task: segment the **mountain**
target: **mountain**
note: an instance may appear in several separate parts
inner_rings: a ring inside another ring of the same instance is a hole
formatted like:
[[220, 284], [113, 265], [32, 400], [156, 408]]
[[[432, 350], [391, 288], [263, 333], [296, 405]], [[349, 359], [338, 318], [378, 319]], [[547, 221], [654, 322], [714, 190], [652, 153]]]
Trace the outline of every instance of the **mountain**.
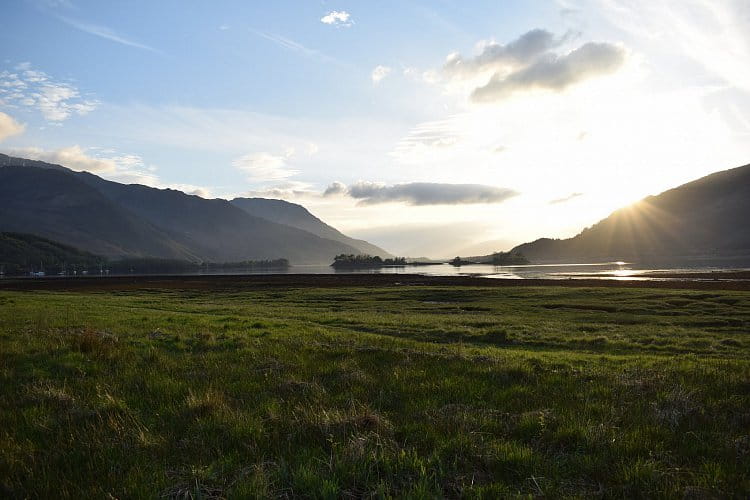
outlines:
[[27, 234], [6, 232], [0, 234], [0, 269], [8, 274], [17, 274], [33, 269], [37, 271], [43, 270], [54, 272], [59, 271], [64, 266], [68, 267], [75, 266], [83, 268], [96, 267], [103, 263], [102, 258], [87, 252], [43, 238]]
[[[464, 256], [487, 256], [497, 252], [503, 249], [511, 248], [515, 242], [504, 239], [497, 239], [493, 240], [485, 241], [468, 245], [452, 252], [453, 255]], [[469, 260], [476, 258], [474, 257], [468, 257]]]
[[158, 189], [140, 185], [125, 185], [105, 180], [89, 173], [82, 172], [75, 174], [86, 183], [94, 187], [109, 199], [157, 227], [163, 228], [176, 241], [189, 248], [202, 260], [217, 262], [270, 259], [281, 257], [287, 258], [293, 263], [330, 263], [337, 253], [357, 251], [351, 246], [317, 236], [309, 232], [250, 215], [223, 199], [206, 199], [169, 189]]
[[304, 207], [300, 205], [281, 200], [258, 198], [235, 198], [230, 202], [251, 215], [275, 222], [307, 231], [320, 237], [340, 242], [357, 248], [361, 254], [367, 254], [384, 258], [394, 257], [390, 253], [366, 241], [352, 238], [345, 235], [316, 217]]
[[251, 215], [225, 200], [208, 200], [173, 190], [152, 188], [140, 185], [125, 185], [105, 180], [87, 172], [74, 172], [61, 166], [0, 155], [0, 230], [31, 233], [48, 238], [108, 257], [149, 257], [218, 262], [287, 258], [294, 264], [329, 264], [334, 256], [343, 253], [362, 253], [358, 248], [335, 240], [324, 238], [307, 231]]
[[94, 188], [82, 182], [71, 173], [46, 168], [13, 166], [0, 167], [0, 230], [4, 231], [35, 234], [100, 255], [162, 256], [171, 258], [194, 259], [195, 255], [191, 251], [170, 238], [157, 228], [112, 202]]
[[522, 253], [533, 262], [628, 260], [648, 261], [660, 259], [734, 257], [750, 256], [750, 231], [747, 219], [750, 214], [750, 165], [715, 173], [654, 196], [648, 197], [632, 205], [616, 211], [606, 218], [572, 238], [563, 240], [544, 238], [515, 247], [512, 251]]

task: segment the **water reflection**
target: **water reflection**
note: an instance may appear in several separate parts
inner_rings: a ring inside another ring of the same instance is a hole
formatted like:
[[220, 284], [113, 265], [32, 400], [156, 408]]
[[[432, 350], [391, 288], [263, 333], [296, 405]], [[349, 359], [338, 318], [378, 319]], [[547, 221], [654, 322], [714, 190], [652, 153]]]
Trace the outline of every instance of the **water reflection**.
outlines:
[[740, 273], [735, 277], [720, 278], [746, 280], [750, 279], [750, 268], [746, 261], [736, 266], [718, 264], [677, 266], [663, 265], [646, 265], [617, 261], [609, 262], [582, 264], [534, 264], [507, 266], [496, 266], [488, 264], [474, 264], [455, 266], [447, 263], [430, 265], [410, 265], [399, 267], [387, 267], [376, 269], [357, 269], [337, 270], [329, 266], [317, 265], [294, 265], [286, 269], [269, 269], [249, 271], [244, 269], [233, 271], [228, 269], [195, 273], [183, 273], [189, 275], [237, 275], [260, 274], [417, 274], [429, 276], [469, 276], [496, 279], [555, 279], [559, 280], [580, 279], [627, 280], [631, 281], [646, 280], [663, 280], [686, 279], [696, 280], [717, 279], [709, 274], [730, 271]]
[[470, 276], [500, 279], [595, 279], [632, 280], [674, 279], [675, 278], [652, 276], [652, 273], [709, 273], [719, 271], [727, 271], [748, 270], [746, 267], [699, 266], [679, 267], [642, 265], [621, 261], [580, 264], [534, 264], [507, 266], [495, 266], [487, 264], [473, 264], [461, 266], [442, 264], [339, 271], [326, 266], [292, 266], [287, 272], [292, 273], [330, 274], [334, 273], [351, 274], [418, 274], [432, 276]]
[[[630, 281], [684, 279], [666, 276], [658, 276], [659, 273], [714, 273], [718, 271], [746, 271], [750, 268], [743, 266], [702, 265], [684, 266], [654, 265], [642, 265], [621, 261], [579, 264], [534, 264], [507, 266], [495, 266], [487, 264], [474, 264], [459, 266], [444, 264], [381, 268], [375, 269], [336, 271], [326, 266], [294, 266], [289, 269], [288, 273], [308, 273], [319, 274], [344, 273], [418, 274], [432, 276], [470, 276], [497, 279], [589, 279], [630, 280]], [[704, 277], [692, 279], [708, 279]]]

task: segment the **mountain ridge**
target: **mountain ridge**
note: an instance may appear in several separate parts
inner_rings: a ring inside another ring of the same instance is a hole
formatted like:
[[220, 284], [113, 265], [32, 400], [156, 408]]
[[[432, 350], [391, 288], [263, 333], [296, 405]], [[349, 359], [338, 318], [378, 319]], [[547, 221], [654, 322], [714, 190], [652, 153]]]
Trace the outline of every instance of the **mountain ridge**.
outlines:
[[232, 199], [230, 203], [244, 210], [251, 215], [307, 231], [320, 237], [344, 243], [359, 249], [361, 253], [390, 259], [393, 255], [379, 247], [368, 242], [347, 236], [314, 215], [304, 206], [283, 200], [260, 198], [243, 198], [239, 197]]
[[514, 247], [511, 252], [523, 254], [534, 262], [625, 260], [656, 260], [665, 258], [732, 257], [750, 254], [750, 231], [742, 230], [750, 213], [750, 164], [732, 169], [716, 172], [641, 200], [631, 205], [617, 210], [605, 218], [571, 238], [565, 239], [542, 238]]
[[76, 172], [59, 165], [0, 155], [0, 209], [0, 230], [31, 233], [108, 257], [149, 257], [218, 262], [286, 258], [295, 264], [328, 264], [339, 253], [362, 253], [359, 249], [345, 243], [324, 238], [307, 231], [252, 215], [223, 199], [205, 199], [170, 189], [159, 189], [136, 184], [122, 184], [106, 180], [88, 172]]

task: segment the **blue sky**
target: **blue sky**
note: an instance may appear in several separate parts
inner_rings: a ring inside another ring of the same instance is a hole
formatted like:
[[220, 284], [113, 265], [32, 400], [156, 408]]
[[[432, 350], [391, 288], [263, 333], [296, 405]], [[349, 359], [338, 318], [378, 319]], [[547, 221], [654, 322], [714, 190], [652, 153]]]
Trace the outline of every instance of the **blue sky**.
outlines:
[[465, 248], [497, 249], [541, 236], [569, 236], [622, 205], [707, 173], [748, 163], [750, 140], [750, 7], [741, 0], [666, 2], [603, 0], [513, 1], [286, 1], [260, 2], [17, 0], [0, 6], [0, 151], [53, 161], [115, 180], [176, 188], [207, 197], [264, 196], [299, 202], [342, 230], [385, 244], [396, 253], [450, 255]]

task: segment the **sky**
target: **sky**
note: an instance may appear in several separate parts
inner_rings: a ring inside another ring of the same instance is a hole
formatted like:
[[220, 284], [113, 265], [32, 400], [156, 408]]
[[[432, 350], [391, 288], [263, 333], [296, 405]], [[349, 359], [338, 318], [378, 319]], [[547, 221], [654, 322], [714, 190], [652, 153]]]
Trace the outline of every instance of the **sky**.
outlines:
[[710, 173], [750, 163], [750, 3], [745, 0], [708, 0], [390, 1], [191, 1], [7, 0], [0, 7], [0, 152], [44, 160], [121, 182], [176, 189], [208, 198], [256, 196], [294, 201], [347, 234], [366, 239], [398, 255], [439, 257], [488, 253], [541, 237], [571, 237], [620, 207]]

